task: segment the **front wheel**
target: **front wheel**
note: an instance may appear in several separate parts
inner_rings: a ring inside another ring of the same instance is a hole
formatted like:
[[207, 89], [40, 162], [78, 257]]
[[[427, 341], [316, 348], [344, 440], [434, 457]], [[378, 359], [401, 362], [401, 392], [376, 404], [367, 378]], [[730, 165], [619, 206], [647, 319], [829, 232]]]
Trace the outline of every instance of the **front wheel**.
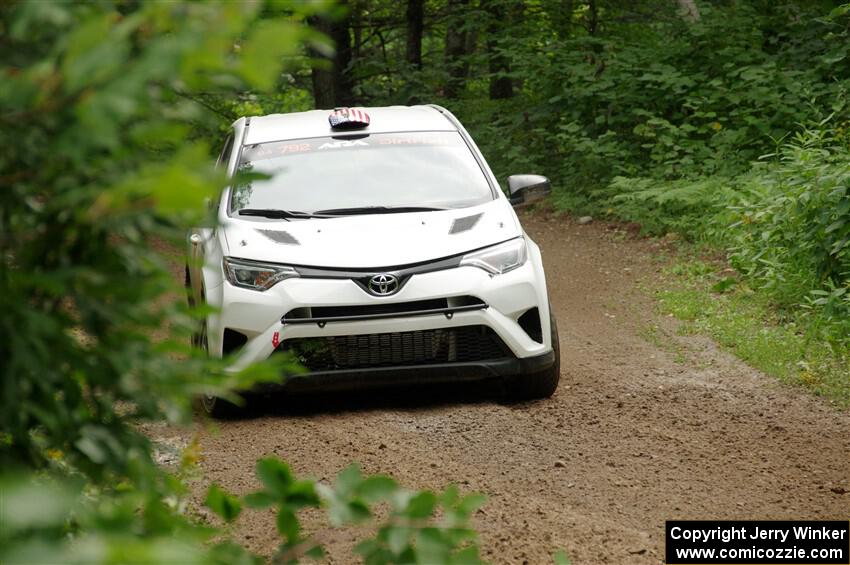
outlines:
[[551, 339], [554, 355], [554, 362], [552, 366], [544, 370], [516, 375], [510, 378], [506, 384], [507, 394], [510, 400], [521, 401], [547, 398], [553, 395], [558, 386], [560, 378], [560, 350], [557, 323], [550, 303], [549, 310]]
[[[203, 394], [199, 398], [201, 406], [206, 414], [215, 419], [233, 419], [245, 416], [248, 412], [248, 407], [249, 399], [243, 396], [244, 401], [241, 406], [219, 397], [213, 395]], [[208, 337], [206, 320], [201, 325], [200, 332], [193, 337], [193, 344], [208, 353]]]
[[244, 417], [247, 413], [247, 399], [245, 399], [246, 404], [240, 406], [221, 398], [211, 395], [203, 394], [200, 398], [201, 404], [206, 414], [215, 419], [234, 419]]

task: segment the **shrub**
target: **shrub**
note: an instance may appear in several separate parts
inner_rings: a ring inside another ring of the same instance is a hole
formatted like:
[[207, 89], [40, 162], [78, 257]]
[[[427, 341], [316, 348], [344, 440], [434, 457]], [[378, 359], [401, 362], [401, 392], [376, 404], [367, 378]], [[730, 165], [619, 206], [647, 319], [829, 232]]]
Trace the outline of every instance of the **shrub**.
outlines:
[[822, 331], [820, 337], [850, 340], [850, 303], [847, 298], [850, 287], [850, 150], [837, 142], [834, 131], [822, 122], [820, 129], [806, 129], [781, 146], [773, 163], [757, 167], [753, 173], [742, 178], [737, 190], [737, 200], [730, 208], [731, 223], [719, 226], [729, 247], [732, 264], [765, 291], [781, 306], [791, 307], [801, 305], [822, 318], [817, 324]]
[[[233, 543], [213, 539], [222, 532], [197, 525], [185, 517], [185, 488], [179, 478], [154, 464], [149, 441], [134, 425], [143, 420], [187, 421], [191, 396], [204, 392], [222, 394], [280, 374], [279, 367], [258, 367], [234, 376], [190, 349], [188, 336], [202, 312], [185, 308], [161, 245], [181, 241], [189, 222], [202, 220], [194, 211], [226, 181], [213, 167], [208, 144], [192, 138], [188, 123], [210, 122], [196, 102], [199, 91], [242, 92], [249, 88], [268, 89], [276, 84], [285, 57], [297, 53], [304, 41], [318, 39], [301, 23], [315, 5], [229, 2], [180, 3], [151, 1], [128, 3], [18, 2], [0, 7], [2, 68], [0, 177], [5, 188], [0, 195], [0, 307], [2, 311], [0, 437], [0, 562], [104, 562], [249, 563], [259, 559]], [[362, 552], [373, 563], [429, 558], [474, 560], [478, 553], [466, 521], [481, 500], [450, 489], [441, 494], [405, 491], [386, 477], [363, 478], [356, 469], [345, 470], [334, 487], [294, 479], [284, 463], [268, 458], [257, 469], [264, 488], [241, 501], [213, 487], [206, 501], [225, 520], [235, 519], [242, 505], [277, 508], [282, 560], [299, 557], [302, 543], [296, 511], [305, 506], [327, 505], [336, 524], [370, 518], [369, 504], [389, 498], [393, 513]], [[443, 523], [431, 519], [440, 508]]]

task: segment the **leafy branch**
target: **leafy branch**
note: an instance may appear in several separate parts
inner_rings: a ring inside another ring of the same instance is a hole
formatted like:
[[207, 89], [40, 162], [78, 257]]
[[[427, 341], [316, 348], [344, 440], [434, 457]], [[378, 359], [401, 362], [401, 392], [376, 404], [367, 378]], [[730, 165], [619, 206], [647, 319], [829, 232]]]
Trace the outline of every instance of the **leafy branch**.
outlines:
[[[265, 458], [257, 462], [256, 473], [263, 487], [240, 498], [224, 491], [215, 484], [210, 486], [206, 500], [206, 505], [227, 523], [232, 523], [240, 516], [243, 507], [276, 510], [277, 531], [282, 540], [271, 560], [275, 563], [294, 563], [303, 557], [320, 557], [325, 553], [319, 536], [303, 536], [298, 513], [305, 508], [325, 508], [330, 526], [336, 528], [353, 527], [373, 533], [360, 541], [354, 550], [369, 564], [418, 563], [480, 563], [476, 532], [469, 524], [472, 515], [486, 500], [479, 494], [461, 495], [456, 486], [450, 486], [440, 493], [405, 490], [393, 479], [384, 475], [363, 476], [357, 465], [351, 465], [339, 473], [333, 485], [295, 478], [287, 464], [276, 458]], [[379, 518], [383, 506], [388, 507], [385, 518]]]

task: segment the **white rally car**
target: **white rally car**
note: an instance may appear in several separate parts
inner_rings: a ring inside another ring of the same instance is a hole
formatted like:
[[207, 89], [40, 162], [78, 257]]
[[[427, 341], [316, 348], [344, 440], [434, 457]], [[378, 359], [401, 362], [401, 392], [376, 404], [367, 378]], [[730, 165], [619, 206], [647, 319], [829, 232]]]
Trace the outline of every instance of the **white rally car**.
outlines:
[[[537, 200], [550, 191], [546, 177], [519, 174], [508, 178], [508, 199], [472, 139], [451, 112], [435, 105], [306, 112], [239, 118], [225, 144], [218, 162], [234, 180], [217, 203], [217, 227], [194, 229], [190, 235], [187, 283], [191, 301], [214, 306], [195, 340], [213, 356], [231, 356], [234, 371], [283, 351], [292, 353], [309, 372], [280, 379], [284, 389], [334, 389], [415, 382], [500, 378], [512, 399], [548, 398], [558, 386], [560, 365], [557, 329], [549, 304], [540, 250], [523, 230], [512, 206]], [[236, 408], [221, 398], [204, 397], [203, 407], [214, 416], [231, 414]], [[236, 177], [237, 172], [263, 173]]]

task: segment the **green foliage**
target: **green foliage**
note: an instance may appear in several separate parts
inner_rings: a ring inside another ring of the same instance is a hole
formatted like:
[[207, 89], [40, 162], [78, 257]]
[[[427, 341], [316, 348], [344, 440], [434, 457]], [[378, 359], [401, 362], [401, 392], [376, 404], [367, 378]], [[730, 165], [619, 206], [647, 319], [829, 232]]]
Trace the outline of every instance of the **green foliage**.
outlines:
[[694, 238], [709, 228], [712, 217], [705, 211], [724, 206], [730, 195], [728, 180], [722, 177], [701, 177], [693, 180], [683, 179], [668, 181], [646, 178], [615, 177], [606, 188], [597, 192], [603, 202], [607, 203], [611, 212], [621, 219], [640, 223], [645, 233], [656, 235], [662, 235], [672, 230]]
[[732, 264], [779, 305], [788, 307], [802, 305], [816, 317], [817, 337], [841, 341], [850, 346], [850, 231], [850, 147], [838, 144], [831, 130], [820, 124], [821, 129], [803, 131], [781, 147], [776, 156], [776, 162], [756, 170], [744, 178], [737, 190], [738, 202], [729, 212], [731, 223], [718, 223], [718, 232], [724, 234], [723, 241], [729, 247]]
[[[365, 533], [355, 549], [367, 564], [422, 563], [470, 564], [480, 563], [476, 534], [470, 525], [471, 516], [485, 500], [480, 494], [461, 495], [453, 485], [441, 493], [405, 490], [389, 477], [379, 475], [364, 477], [354, 464], [340, 472], [333, 486], [295, 477], [284, 462], [270, 457], [257, 462], [257, 474], [263, 488], [239, 498], [212, 484], [204, 503], [227, 524], [238, 521], [242, 508], [275, 510], [277, 529], [282, 541], [272, 558], [274, 563], [295, 563], [304, 558], [318, 558], [324, 554], [321, 531], [311, 536], [303, 536], [299, 515], [304, 508], [325, 508], [332, 528], [356, 527]], [[221, 537], [222, 532], [212, 527], [200, 527], [176, 516], [163, 501], [134, 487], [109, 494], [81, 490], [82, 483], [41, 476], [37, 479], [6, 475], [0, 482], [0, 557], [4, 562], [123, 563], [129, 562], [232, 563], [262, 563], [262, 558]], [[388, 505], [389, 513], [380, 509]]]
[[426, 491], [414, 492], [401, 488], [394, 480], [383, 476], [363, 477], [356, 466], [351, 466], [340, 473], [333, 488], [327, 485], [318, 484], [319, 492], [328, 505], [331, 524], [362, 523], [373, 518], [374, 512], [370, 509], [374, 504], [389, 503], [389, 514], [378, 526], [375, 536], [361, 541], [354, 550], [369, 564], [397, 563], [480, 563], [476, 541], [477, 535], [469, 526], [470, 517], [484, 501], [484, 497], [474, 494], [461, 496], [456, 487], [450, 486], [442, 494]]
[[242, 509], [242, 505], [238, 499], [222, 490], [218, 485], [212, 484], [209, 488], [205, 501], [205, 505], [209, 507], [212, 511], [226, 522], [232, 522], [238, 517]]
[[512, 77], [523, 86], [514, 100], [483, 101], [475, 86], [487, 75], [469, 82], [466, 98], [445, 103], [464, 120], [501, 176], [531, 169], [553, 179], [560, 206], [577, 210], [605, 209], [614, 177], [674, 180], [736, 176], [746, 171], [756, 158], [775, 149], [774, 141], [834, 112], [838, 124], [849, 118], [846, 95], [850, 73], [848, 68], [847, 13], [836, 9], [828, 19], [828, 3], [800, 2], [714, 4], [700, 3], [701, 20], [691, 23], [675, 14], [675, 3], [645, 0], [632, 3], [600, 2], [599, 27], [590, 33], [586, 3], [578, 2], [567, 30], [559, 28], [558, 6], [542, 3], [542, 10], [526, 6], [523, 22], [499, 33], [510, 38]]
[[175, 518], [172, 510], [154, 494], [127, 487], [106, 496], [88, 487], [83, 490], [81, 481], [60, 480], [45, 476], [27, 478], [6, 473], [0, 482], [0, 559], [9, 563], [109, 563], [144, 562], [221, 563], [233, 562], [219, 557], [218, 549], [203, 549], [202, 542], [211, 538], [212, 530], [192, 526], [184, 520]]
[[[355, 550], [369, 564], [416, 563], [479, 563], [476, 533], [469, 526], [470, 515], [485, 501], [481, 495], [461, 495], [452, 485], [439, 495], [429, 491], [414, 492], [402, 488], [391, 478], [379, 475], [364, 477], [356, 465], [349, 466], [339, 473], [334, 485], [296, 479], [286, 464], [274, 457], [258, 461], [257, 474], [263, 484], [263, 489], [245, 495], [243, 500], [246, 507], [258, 509], [272, 507], [276, 509], [278, 532], [283, 540], [273, 557], [275, 563], [293, 563], [304, 557], [321, 557], [325, 552], [316, 536], [304, 538], [298, 514], [305, 507], [326, 507], [331, 525], [336, 528], [357, 525], [360, 529], [371, 525], [375, 533], [359, 542]], [[206, 504], [225, 520], [234, 515], [223, 508], [222, 500], [239, 509], [239, 500], [212, 485]], [[382, 519], [377, 519], [374, 507], [388, 503], [391, 511]]]
[[[850, 292], [850, 148], [827, 120], [795, 134], [747, 172], [733, 177], [701, 177], [668, 181], [647, 178], [631, 179], [617, 176], [603, 192], [611, 209], [620, 218], [641, 223], [647, 233], [660, 234], [671, 231], [727, 249], [730, 263], [751, 285], [789, 315], [799, 315], [812, 339], [822, 339], [841, 347], [850, 346]], [[723, 291], [733, 282], [720, 285]]]
[[[4, 9], [3, 28], [9, 30], [0, 98], [3, 114], [1, 171], [9, 186], [2, 196], [2, 271], [0, 281], [3, 310], [3, 394], [0, 403], [0, 422], [9, 439], [0, 449], [3, 465], [49, 466], [48, 450], [57, 450], [70, 467], [103, 484], [125, 480], [169, 489], [150, 459], [148, 441], [127, 422], [140, 419], [186, 420], [192, 395], [205, 391], [223, 391], [246, 382], [192, 353], [185, 338], [194, 326], [194, 315], [177, 301], [160, 298], [175, 286], [165, 258], [150, 243], [153, 238], [179, 240], [188, 220], [201, 220], [193, 211], [224, 182], [221, 172], [211, 168], [207, 143], [187, 141], [186, 121], [200, 117], [202, 109], [174, 93], [180, 89], [263, 86], [251, 54], [233, 58], [234, 46], [259, 15], [256, 5], [144, 3], [120, 12], [108, 5], [37, 3], [23, 2]], [[278, 39], [282, 49], [293, 50], [299, 43], [299, 33], [292, 32]], [[288, 31], [295, 20], [286, 17], [274, 24]], [[267, 67], [266, 72], [275, 77], [281, 63]], [[242, 46], [262, 40], [249, 33]], [[47, 31], [56, 41], [40, 40]]]
[[[741, 204], [734, 208], [734, 216], [739, 218], [741, 233], [740, 251], [732, 256], [749, 271], [769, 268], [770, 264], [783, 263], [801, 265], [819, 280], [830, 279], [840, 284], [846, 281], [850, 272], [850, 179], [849, 148], [838, 145], [828, 129], [801, 131], [779, 149], [775, 165], [762, 168], [746, 179], [747, 183], [737, 191], [741, 196]], [[754, 250], [745, 251], [747, 240], [760, 240], [767, 243], [766, 256], [756, 257], [750, 255]], [[765, 279], [776, 279], [774, 275], [766, 275]], [[731, 227], [740, 227], [733, 223]]]

